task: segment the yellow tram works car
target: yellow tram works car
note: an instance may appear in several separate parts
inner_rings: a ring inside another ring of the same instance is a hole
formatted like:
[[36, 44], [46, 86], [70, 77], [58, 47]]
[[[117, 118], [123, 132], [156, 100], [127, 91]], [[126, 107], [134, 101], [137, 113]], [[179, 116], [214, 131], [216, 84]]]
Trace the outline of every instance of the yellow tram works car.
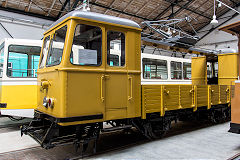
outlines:
[[[209, 119], [216, 123], [222, 121], [229, 119], [232, 82], [236, 79], [237, 71], [236, 66], [237, 55], [233, 54], [226, 54], [213, 57], [204, 56], [202, 57], [196, 57], [192, 59], [192, 85], [159, 85], [155, 84], [147, 85], [141, 85], [141, 54], [140, 50], [141, 46], [141, 30], [138, 24], [129, 20], [90, 12], [74, 11], [67, 14], [53, 24], [47, 32], [45, 32], [42, 52], [40, 58], [38, 73], [38, 106], [35, 112], [35, 117], [29, 126], [23, 126], [21, 129], [22, 133], [28, 134], [38, 141], [43, 147], [47, 149], [66, 142], [73, 141], [77, 144], [82, 143], [86, 145], [92, 140], [96, 141], [100, 132], [103, 132], [134, 127], [141, 131], [147, 138], [156, 138], [160, 137], [169, 129], [172, 120], [194, 120]], [[113, 42], [120, 44], [120, 57], [116, 57], [111, 54], [111, 46]], [[112, 128], [104, 128], [103, 121], [111, 124]], [[233, 67], [232, 73], [229, 72], [228, 67]], [[209, 78], [207, 72], [212, 72]], [[179, 74], [177, 71], [172, 74]], [[215, 66], [218, 61], [218, 67]]]

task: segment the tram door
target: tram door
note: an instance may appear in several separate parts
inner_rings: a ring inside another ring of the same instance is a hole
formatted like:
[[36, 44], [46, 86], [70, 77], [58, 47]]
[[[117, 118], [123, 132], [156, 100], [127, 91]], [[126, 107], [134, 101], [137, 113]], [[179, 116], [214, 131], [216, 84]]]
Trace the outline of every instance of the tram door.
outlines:
[[110, 30], [108, 30], [107, 33], [107, 53], [106, 70], [104, 80], [105, 78], [105, 87], [106, 91], [105, 92], [106, 120], [113, 119], [118, 119], [125, 118], [127, 114], [128, 92], [128, 79], [126, 63], [125, 50], [125, 34], [122, 32]]

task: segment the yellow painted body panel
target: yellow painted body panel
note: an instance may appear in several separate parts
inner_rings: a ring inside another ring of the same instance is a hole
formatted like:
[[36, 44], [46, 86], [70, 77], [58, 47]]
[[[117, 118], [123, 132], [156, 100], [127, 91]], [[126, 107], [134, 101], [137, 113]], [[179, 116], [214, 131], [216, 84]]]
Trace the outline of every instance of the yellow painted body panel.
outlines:
[[209, 98], [208, 93], [208, 86], [206, 85], [197, 85], [196, 89], [197, 87], [196, 99], [197, 103], [196, 101], [197, 107], [202, 106], [208, 106], [208, 96]]
[[[1, 103], [7, 103], [7, 108], [4, 109], [35, 109], [37, 106], [37, 86], [35, 85], [3, 85], [5, 86], [1, 86]], [[3, 109], [5, 108], [0, 108]]]
[[160, 85], [143, 85], [142, 88], [143, 94], [142, 92], [143, 98], [142, 96], [143, 101], [142, 106], [144, 109], [145, 113], [161, 112], [161, 107], [162, 101], [161, 97], [163, 93], [162, 92], [162, 86]]
[[179, 86], [180, 88], [180, 96], [181, 108], [185, 109], [186, 108], [190, 108], [194, 107], [194, 94], [193, 89], [194, 91], [194, 86], [190, 85], [181, 85]]
[[145, 119], [147, 113], [159, 112], [161, 116], [164, 116], [165, 111], [174, 110], [184, 109], [189, 108], [193, 108], [193, 111], [196, 111], [198, 107], [207, 107], [209, 110], [213, 105], [222, 104], [226, 104], [230, 103], [230, 93], [229, 91], [231, 86], [223, 85], [186, 85], [142, 85], [142, 118]]
[[229, 86], [218, 86], [220, 87], [219, 90], [220, 94], [218, 95], [220, 96], [219, 103], [224, 104], [229, 103], [230, 102], [229, 97], [230, 97], [229, 94], [230, 94], [229, 91], [230, 91]]
[[222, 54], [218, 55], [218, 84], [221, 85], [233, 85], [235, 80], [237, 80], [238, 74], [238, 53], [231, 53], [227, 54]]
[[195, 85], [206, 85], [207, 83], [207, 72], [206, 57], [204, 56], [200, 57], [192, 57], [192, 61], [191, 66], [192, 70], [191, 74], [192, 72], [192, 84]]
[[164, 105], [165, 111], [170, 110], [176, 110], [181, 108], [180, 104], [179, 103], [180, 98], [179, 89], [179, 85], [164, 85], [164, 103], [163, 101]]
[[[38, 95], [37, 102], [38, 100], [38, 105], [37, 110], [38, 110], [47, 114], [50, 115], [58, 117], [65, 117], [66, 115], [65, 105], [66, 101], [64, 97], [64, 94], [66, 94], [65, 89], [67, 88], [63, 87], [66, 85], [66, 73], [62, 71], [54, 71], [50, 72], [46, 72], [39, 74], [38, 75], [38, 87], [37, 91]], [[54, 106], [58, 106], [57, 107], [51, 108], [49, 107], [47, 108], [43, 106], [43, 99], [45, 96], [50, 98], [54, 98]], [[41, 82], [46, 81], [46, 76], [49, 83], [50, 84], [48, 89], [42, 89], [41, 84]]]
[[215, 105], [219, 104], [219, 86], [217, 85], [211, 85], [211, 105]]

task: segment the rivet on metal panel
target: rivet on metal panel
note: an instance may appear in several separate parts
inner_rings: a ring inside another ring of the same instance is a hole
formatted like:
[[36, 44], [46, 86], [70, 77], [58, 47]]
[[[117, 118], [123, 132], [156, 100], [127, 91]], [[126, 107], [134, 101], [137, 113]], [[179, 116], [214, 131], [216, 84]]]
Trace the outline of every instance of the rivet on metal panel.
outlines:
[[164, 93], [168, 95], [169, 95], [170, 91], [169, 91], [165, 89], [164, 88]]

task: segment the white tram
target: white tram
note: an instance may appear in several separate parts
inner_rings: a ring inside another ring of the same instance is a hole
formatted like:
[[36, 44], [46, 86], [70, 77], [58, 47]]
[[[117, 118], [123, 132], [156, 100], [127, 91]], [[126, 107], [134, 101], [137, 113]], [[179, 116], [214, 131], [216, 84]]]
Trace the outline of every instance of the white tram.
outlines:
[[39, 56], [41, 51], [42, 41], [40, 40], [13, 39], [12, 39], [8, 38], [4, 39], [0, 42], [0, 111], [1, 115], [11, 116], [26, 117], [33, 117], [34, 110], [37, 106], [37, 71], [39, 60]]
[[174, 57], [165, 56], [157, 55], [142, 53], [141, 58], [141, 62], [142, 66], [141, 71], [142, 71], [141, 78], [141, 83], [144, 84], [190, 84], [192, 83], [191, 78], [191, 59], [178, 58]]

